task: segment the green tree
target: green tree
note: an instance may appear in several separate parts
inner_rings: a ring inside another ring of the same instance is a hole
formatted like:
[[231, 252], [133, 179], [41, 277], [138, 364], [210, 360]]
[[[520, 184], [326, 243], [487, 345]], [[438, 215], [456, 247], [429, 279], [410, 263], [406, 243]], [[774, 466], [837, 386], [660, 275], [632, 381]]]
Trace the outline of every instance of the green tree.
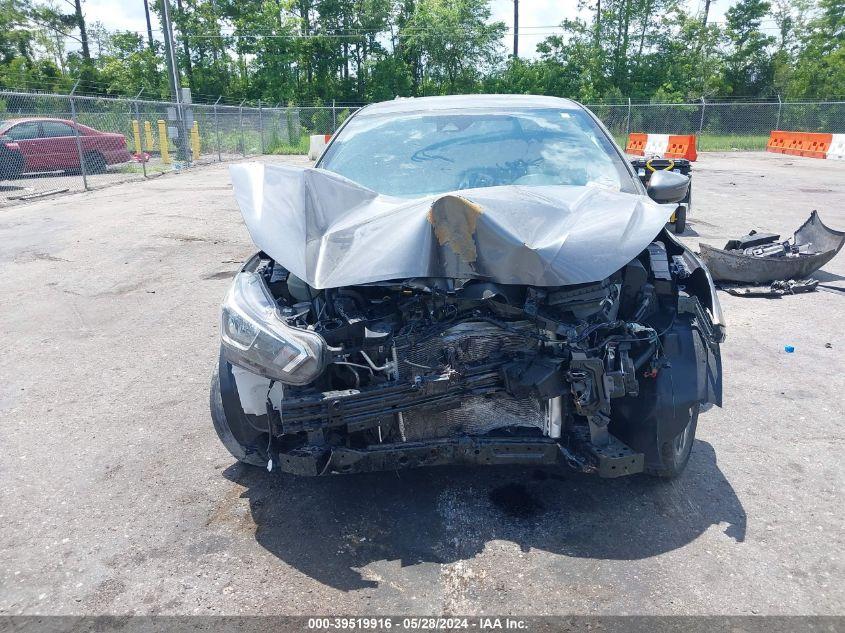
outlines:
[[414, 69], [413, 86], [424, 94], [470, 91], [476, 90], [483, 72], [490, 71], [501, 60], [503, 47], [502, 40], [506, 27], [502, 22], [490, 22], [491, 12], [488, 0], [418, 0], [408, 21], [399, 34], [403, 49], [411, 62], [410, 66]]
[[766, 35], [760, 30], [762, 19], [768, 15], [771, 7], [767, 0], [740, 0], [726, 12], [725, 37], [729, 47], [729, 52], [724, 60], [724, 79], [727, 90], [734, 94], [743, 96], [766, 95], [772, 91], [774, 68], [771, 54], [769, 49], [775, 42], [775, 38]]
[[794, 68], [787, 91], [788, 96], [800, 98], [826, 98], [845, 95], [845, 0], [819, 0], [817, 13], [810, 21], [802, 40], [802, 46], [796, 57]]
[[[213, 100], [217, 95], [266, 103], [320, 103], [381, 100], [402, 96], [488, 91], [560, 95], [594, 103], [627, 98], [682, 101], [727, 94], [764, 97], [777, 93], [789, 97], [825, 97], [845, 94], [844, 0], [770, 0], [736, 0], [727, 11], [724, 26], [711, 21], [707, 0], [694, 13], [688, 0], [579, 0], [579, 18], [565, 21], [539, 45], [536, 59], [506, 59], [503, 54], [504, 24], [491, 20], [490, 0], [171, 0], [181, 81], [192, 88], [196, 100]], [[99, 90], [111, 94], [135, 95], [142, 86], [146, 95], [168, 95], [162, 44], [145, 33], [112, 32], [97, 23], [86, 24], [83, 0], [0, 0], [0, 85], [66, 90], [80, 77], [84, 91]], [[768, 35], [762, 25], [769, 18], [777, 24], [776, 36]], [[161, 0], [155, 0], [152, 9], [161, 13]]]
[[169, 98], [169, 87], [161, 59], [154, 51], [150, 50], [142, 34], [126, 31], [112, 33], [105, 44], [103, 53], [97, 57], [98, 79], [106, 93], [120, 95], [136, 95], [142, 89], [146, 98]]

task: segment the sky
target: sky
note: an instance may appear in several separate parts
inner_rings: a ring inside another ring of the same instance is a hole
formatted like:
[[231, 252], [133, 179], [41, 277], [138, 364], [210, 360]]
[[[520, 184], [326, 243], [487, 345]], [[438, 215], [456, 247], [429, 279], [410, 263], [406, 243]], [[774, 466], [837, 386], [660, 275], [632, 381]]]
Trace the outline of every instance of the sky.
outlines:
[[[552, 28], [567, 18], [573, 18], [578, 15], [577, 0], [520, 0], [520, 23], [519, 52], [521, 57], [535, 57], [537, 44], [552, 32]], [[87, 22], [92, 23], [98, 21], [111, 30], [128, 30], [145, 33], [146, 29], [143, 7], [143, 0], [84, 0], [83, 5]], [[493, 19], [505, 22], [509, 29], [513, 27], [513, 0], [492, 0]], [[711, 19], [715, 21], [723, 21], [725, 10], [736, 0], [713, 0], [711, 7]], [[505, 38], [506, 52], [512, 53], [512, 30]], [[701, 7], [702, 0], [687, 0], [689, 6], [693, 11]], [[153, 29], [158, 28], [158, 23], [153, 13]]]
[[[557, 26], [566, 18], [572, 19], [578, 16], [577, 0], [519, 0], [519, 25], [520, 29], [519, 42], [519, 52], [521, 57], [534, 57], [536, 45], [555, 30], [549, 27]], [[494, 20], [504, 22], [511, 30], [514, 24], [513, 15], [514, 10], [513, 0], [492, 0], [491, 5]], [[508, 53], [512, 53], [513, 47], [513, 33], [510, 29], [506, 37], [506, 49]]]

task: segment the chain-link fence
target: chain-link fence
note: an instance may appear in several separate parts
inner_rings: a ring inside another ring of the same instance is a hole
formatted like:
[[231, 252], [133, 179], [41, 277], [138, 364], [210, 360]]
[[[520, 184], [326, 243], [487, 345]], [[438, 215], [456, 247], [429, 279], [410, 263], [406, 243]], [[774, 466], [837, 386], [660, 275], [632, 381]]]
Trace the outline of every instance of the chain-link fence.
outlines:
[[273, 107], [237, 105], [178, 104], [158, 101], [0, 91], [0, 205], [68, 192], [92, 189], [118, 182], [146, 178], [204, 163], [264, 154], [307, 154], [310, 134], [330, 134], [351, 113], [348, 107]]
[[645, 103], [610, 104], [587, 104], [589, 108], [600, 118], [623, 146], [628, 132], [639, 132], [661, 134], [696, 134], [699, 151], [764, 150], [771, 130], [784, 130], [810, 132], [845, 133], [845, 101], [811, 102], [806, 101], [794, 102], [779, 101], [753, 102], [714, 102], [703, 100], [696, 103], [663, 104]]
[[[0, 205], [64, 192], [90, 189], [116, 182], [150, 177], [204, 163], [264, 154], [307, 154], [310, 134], [332, 134], [359, 106], [291, 106], [182, 104], [145, 100], [0, 91]], [[699, 151], [764, 150], [771, 129], [814, 132], [845, 133], [845, 101], [807, 102], [768, 101], [764, 102], [702, 101], [694, 103], [656, 104], [652, 103], [588, 104], [624, 147], [628, 132], [697, 134]]]

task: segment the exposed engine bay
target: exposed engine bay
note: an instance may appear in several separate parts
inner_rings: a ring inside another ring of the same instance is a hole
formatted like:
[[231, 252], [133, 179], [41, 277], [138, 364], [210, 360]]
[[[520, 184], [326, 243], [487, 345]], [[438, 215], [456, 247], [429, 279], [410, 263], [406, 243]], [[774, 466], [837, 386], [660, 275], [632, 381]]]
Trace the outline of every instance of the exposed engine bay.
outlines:
[[[660, 456], [653, 455], [654, 435], [674, 438], [703, 404], [721, 404], [721, 375], [718, 345], [724, 337], [709, 276], [693, 255], [664, 232], [626, 266], [599, 282], [553, 287], [501, 284], [477, 279], [415, 278], [317, 290], [261, 252], [242, 271], [267, 295], [283, 328], [301, 341], [287, 349], [257, 350], [262, 345], [242, 324], [223, 304], [224, 358], [231, 363], [241, 406], [251, 427], [241, 440], [268, 459], [270, 467], [305, 476], [451, 463], [565, 463], [579, 470], [610, 477], [640, 472]], [[290, 373], [268, 376], [251, 359], [251, 353], [267, 353]]]

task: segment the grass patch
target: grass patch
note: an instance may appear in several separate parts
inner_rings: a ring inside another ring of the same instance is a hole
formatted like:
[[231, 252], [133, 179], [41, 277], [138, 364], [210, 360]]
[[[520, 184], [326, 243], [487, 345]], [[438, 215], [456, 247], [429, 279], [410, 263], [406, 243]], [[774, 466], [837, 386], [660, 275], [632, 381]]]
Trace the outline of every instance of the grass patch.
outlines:
[[[155, 175], [171, 171], [173, 171], [173, 165], [159, 162], [148, 162], [146, 166], [146, 175]], [[114, 170], [110, 170], [110, 173], [118, 173], [142, 175], [144, 172], [143, 166], [139, 164], [125, 164]]]
[[718, 151], [722, 152], [735, 150], [750, 151], [764, 151], [767, 143], [769, 139], [769, 135], [712, 135], [706, 134], [699, 137], [697, 141], [698, 151]]
[[[747, 151], [764, 151], [769, 138], [769, 135], [714, 135], [705, 133], [697, 137], [697, 151], [702, 152], [725, 152], [734, 150]], [[627, 143], [627, 136], [623, 135], [613, 135], [618, 145], [624, 150]]]
[[[697, 151], [702, 152], [725, 152], [734, 150], [747, 151], [764, 151], [769, 138], [769, 135], [719, 135], [703, 134], [697, 138]], [[298, 140], [288, 141], [273, 136], [267, 144], [265, 153], [277, 155], [306, 155], [309, 149], [310, 139], [309, 134], [302, 134]], [[258, 154], [260, 143], [258, 137], [248, 138], [255, 135], [247, 133], [247, 154]], [[627, 135], [614, 134], [614, 139], [624, 151], [627, 141]], [[233, 151], [241, 153], [240, 147], [234, 147]]]
[[268, 146], [267, 151], [268, 154], [284, 155], [304, 155], [308, 153], [310, 141], [309, 136], [303, 135], [298, 140], [298, 142], [285, 142], [280, 140], [273, 143]]

